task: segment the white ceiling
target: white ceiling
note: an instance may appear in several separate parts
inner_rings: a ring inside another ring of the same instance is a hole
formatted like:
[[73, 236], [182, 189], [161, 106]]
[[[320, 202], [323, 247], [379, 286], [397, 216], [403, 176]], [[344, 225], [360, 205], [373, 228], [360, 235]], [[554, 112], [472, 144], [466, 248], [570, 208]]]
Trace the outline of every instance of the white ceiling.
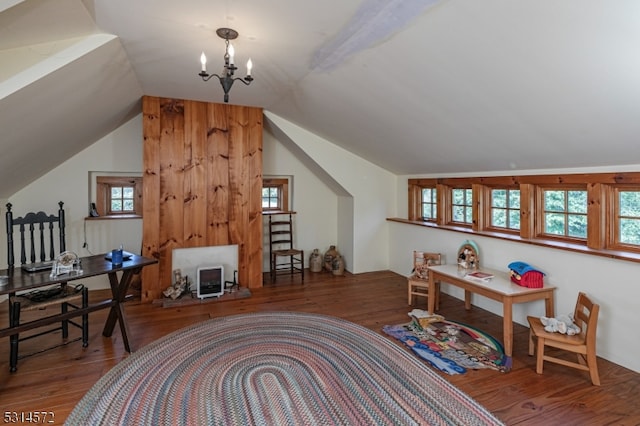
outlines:
[[139, 113], [142, 94], [222, 103], [222, 90], [216, 81], [205, 83], [198, 77], [200, 52], [206, 51], [210, 73], [221, 69], [224, 42], [215, 35], [215, 28], [231, 27], [241, 34], [234, 44], [240, 77], [249, 56], [253, 59], [255, 81], [248, 87], [237, 82], [230, 93], [230, 103], [259, 106], [305, 128], [397, 174], [451, 174], [640, 164], [635, 145], [640, 136], [640, 3], [636, 0], [327, 0], [321, 2], [294, 0], [24, 0], [0, 0], [0, 148], [0, 197], [7, 197]]

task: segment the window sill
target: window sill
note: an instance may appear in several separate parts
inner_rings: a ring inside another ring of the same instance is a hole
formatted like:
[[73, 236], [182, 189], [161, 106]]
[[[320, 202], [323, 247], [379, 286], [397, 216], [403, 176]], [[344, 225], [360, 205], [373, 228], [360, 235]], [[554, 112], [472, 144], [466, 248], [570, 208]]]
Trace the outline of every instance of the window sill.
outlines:
[[135, 219], [142, 219], [142, 215], [132, 214], [128, 214], [124, 215], [109, 215], [94, 217], [85, 217], [85, 220], [89, 221], [98, 220], [114, 220]]
[[583, 245], [553, 240], [538, 239], [524, 239], [519, 236], [506, 233], [494, 232], [475, 232], [471, 229], [462, 227], [438, 225], [434, 223], [419, 221], [415, 221], [399, 218], [387, 218], [388, 221], [444, 230], [493, 238], [533, 245], [552, 248], [590, 255], [622, 260], [640, 263], [640, 253], [612, 250], [591, 249]]

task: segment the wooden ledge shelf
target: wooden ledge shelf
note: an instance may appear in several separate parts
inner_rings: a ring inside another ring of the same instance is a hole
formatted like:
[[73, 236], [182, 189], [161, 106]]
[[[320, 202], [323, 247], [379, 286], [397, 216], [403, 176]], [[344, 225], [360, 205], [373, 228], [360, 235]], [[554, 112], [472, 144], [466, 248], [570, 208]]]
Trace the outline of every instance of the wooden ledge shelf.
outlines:
[[85, 217], [86, 222], [87, 221], [102, 220], [113, 220], [134, 219], [141, 219], [144, 217], [141, 215], [132, 214], [129, 214], [125, 215], [110, 215], [94, 217]]

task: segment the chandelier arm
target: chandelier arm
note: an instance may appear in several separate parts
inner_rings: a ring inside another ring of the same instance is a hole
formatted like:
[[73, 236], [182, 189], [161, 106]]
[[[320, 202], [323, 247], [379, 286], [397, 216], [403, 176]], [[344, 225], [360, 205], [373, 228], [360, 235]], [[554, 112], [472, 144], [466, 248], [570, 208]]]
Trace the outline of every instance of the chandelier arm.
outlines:
[[244, 79], [246, 78], [238, 78], [240, 77], [232, 79], [235, 81], [240, 81], [246, 85], [248, 86], [253, 80], [254, 79], [246, 80]]
[[200, 73], [199, 75], [202, 77], [203, 81], [208, 81], [213, 77], [220, 79], [224, 77], [221, 77], [217, 74], [210, 74], [212, 75]]

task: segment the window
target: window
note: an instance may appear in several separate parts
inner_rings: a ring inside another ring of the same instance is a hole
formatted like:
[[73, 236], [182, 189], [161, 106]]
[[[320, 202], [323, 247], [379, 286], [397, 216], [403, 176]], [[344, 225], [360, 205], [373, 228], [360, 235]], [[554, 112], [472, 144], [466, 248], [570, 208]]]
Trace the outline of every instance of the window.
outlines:
[[455, 223], [470, 224], [473, 222], [472, 200], [472, 188], [451, 188], [451, 221]]
[[422, 219], [425, 221], [435, 221], [437, 218], [437, 189], [434, 187], [430, 188], [422, 188], [422, 200], [421, 204], [422, 206], [421, 211]]
[[281, 187], [273, 186], [267, 186], [262, 188], [262, 206], [263, 210], [280, 209], [281, 203]]
[[640, 246], [640, 188], [632, 189], [619, 189], [615, 191], [615, 228], [614, 245], [625, 245]]
[[98, 214], [102, 217], [129, 217], [142, 215], [142, 178], [138, 176], [98, 176], [96, 179], [96, 206]]
[[540, 233], [552, 236], [559, 236], [582, 239], [587, 239], [587, 190], [561, 189], [552, 188], [550, 189], [542, 189], [542, 218], [541, 222], [542, 226]]
[[109, 214], [135, 213], [134, 204], [134, 186], [111, 186], [111, 193]]
[[507, 230], [520, 230], [520, 189], [513, 189], [501, 188], [499, 189], [491, 189], [490, 208], [490, 226], [496, 228], [501, 228]]
[[455, 232], [475, 233], [489, 237], [505, 239], [543, 246], [632, 261], [640, 263], [640, 172], [578, 174], [424, 178], [408, 179], [408, 200], [407, 219], [390, 219], [414, 224], [436, 227]]
[[262, 211], [274, 211], [279, 210], [286, 211], [289, 209], [288, 202], [288, 190], [289, 180], [285, 178], [263, 178], [262, 195]]

